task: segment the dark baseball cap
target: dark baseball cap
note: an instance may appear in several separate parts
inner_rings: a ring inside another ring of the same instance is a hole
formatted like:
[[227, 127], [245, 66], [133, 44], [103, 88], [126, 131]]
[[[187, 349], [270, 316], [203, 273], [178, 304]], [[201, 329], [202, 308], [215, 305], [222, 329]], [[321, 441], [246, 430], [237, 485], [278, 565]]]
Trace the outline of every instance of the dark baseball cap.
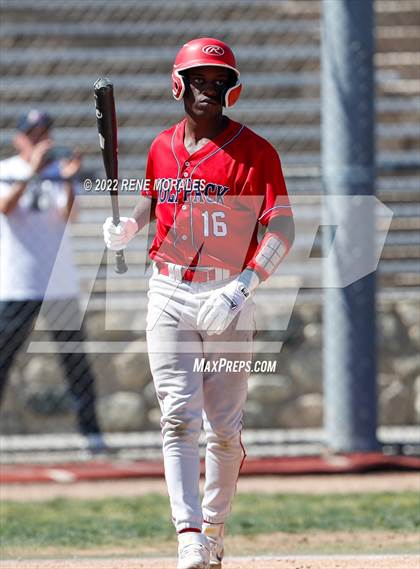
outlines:
[[42, 126], [46, 128], [50, 128], [53, 124], [53, 120], [51, 116], [47, 113], [36, 109], [31, 109], [30, 111], [20, 117], [17, 123], [17, 129], [22, 132], [27, 133], [33, 128], [38, 126]]

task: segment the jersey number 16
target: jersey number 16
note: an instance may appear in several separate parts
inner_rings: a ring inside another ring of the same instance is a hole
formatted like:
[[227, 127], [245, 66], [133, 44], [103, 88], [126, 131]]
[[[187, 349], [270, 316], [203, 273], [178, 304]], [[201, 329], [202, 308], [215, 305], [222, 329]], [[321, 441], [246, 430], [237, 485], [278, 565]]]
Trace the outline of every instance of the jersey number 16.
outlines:
[[221, 211], [215, 211], [210, 215], [208, 211], [204, 211], [202, 214], [204, 222], [203, 225], [204, 225], [203, 229], [204, 237], [209, 237], [211, 232], [213, 236], [218, 237], [222, 237], [227, 235], [227, 226], [225, 222], [220, 220], [225, 218], [225, 213]]

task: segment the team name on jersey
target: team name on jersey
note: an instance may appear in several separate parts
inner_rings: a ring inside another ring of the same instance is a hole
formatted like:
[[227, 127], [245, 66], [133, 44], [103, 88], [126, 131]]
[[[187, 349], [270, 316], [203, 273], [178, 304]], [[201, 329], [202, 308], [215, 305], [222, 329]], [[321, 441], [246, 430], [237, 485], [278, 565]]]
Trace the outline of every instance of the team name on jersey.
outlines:
[[188, 201], [195, 203], [224, 203], [224, 195], [229, 191], [229, 187], [218, 184], [201, 179], [197, 179], [157, 178], [154, 183], [154, 188], [158, 193], [158, 203], [176, 203]]

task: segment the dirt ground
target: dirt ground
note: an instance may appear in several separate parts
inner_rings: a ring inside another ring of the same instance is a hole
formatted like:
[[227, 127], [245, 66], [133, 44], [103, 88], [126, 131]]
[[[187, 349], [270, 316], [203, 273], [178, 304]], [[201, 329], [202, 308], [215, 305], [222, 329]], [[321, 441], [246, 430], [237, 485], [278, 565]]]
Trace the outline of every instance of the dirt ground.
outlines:
[[[309, 493], [313, 494], [332, 493], [388, 492], [411, 491], [420, 491], [420, 473], [375, 473], [373, 474], [349, 475], [286, 476], [270, 476], [240, 477], [237, 489], [238, 493], [242, 492], [279, 493]], [[87, 499], [97, 499], [114, 496], [124, 497], [137, 496], [153, 493], [166, 494], [165, 482], [161, 479], [128, 479], [122, 480], [64, 483], [12, 484], [4, 484], [0, 490], [0, 500], [39, 501], [61, 497]]]
[[[225, 562], [222, 569], [418, 569], [420, 558], [416, 556], [395, 556], [325, 557], [313, 557], [300, 556], [296, 557], [264, 559], [260, 558], [234, 559]], [[2, 561], [2, 569], [175, 569], [176, 561], [167, 559], [142, 561], [137, 559], [102, 560], [98, 559], [87, 560], [76, 559], [67, 561], [52, 560], [48, 561]]]

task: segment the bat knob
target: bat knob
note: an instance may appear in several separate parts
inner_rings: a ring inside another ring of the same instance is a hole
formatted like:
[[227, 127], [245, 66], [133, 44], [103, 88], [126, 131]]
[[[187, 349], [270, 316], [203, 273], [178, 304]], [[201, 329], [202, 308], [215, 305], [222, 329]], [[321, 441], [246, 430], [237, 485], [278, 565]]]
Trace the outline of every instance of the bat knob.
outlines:
[[113, 85], [109, 78], [104, 77], [102, 78], [98, 78], [94, 84], [94, 91], [105, 88], [113, 87]]
[[116, 252], [116, 257], [115, 272], [118, 274], [122, 274], [126, 273], [128, 269], [124, 256], [124, 251], [122, 250]]

